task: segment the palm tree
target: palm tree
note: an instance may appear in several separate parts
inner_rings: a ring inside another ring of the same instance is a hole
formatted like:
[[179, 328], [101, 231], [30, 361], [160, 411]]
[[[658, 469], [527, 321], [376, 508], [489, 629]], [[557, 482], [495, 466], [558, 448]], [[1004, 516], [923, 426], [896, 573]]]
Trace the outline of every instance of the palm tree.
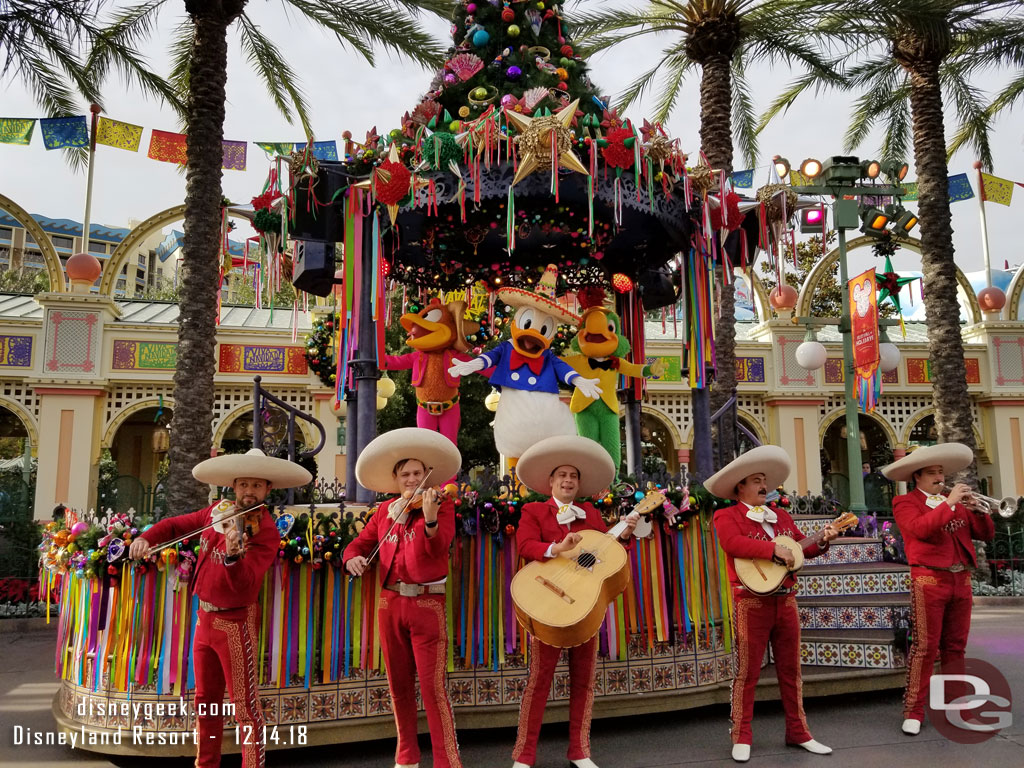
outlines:
[[[753, 63], [780, 61], [808, 69], [828, 81], [836, 75], [816, 49], [793, 32], [792, 19], [779, 11], [776, 0], [651, 0], [640, 10], [582, 14], [576, 21], [582, 39], [589, 52], [597, 51], [643, 35], [664, 35], [669, 39], [656, 65], [636, 78], [622, 96], [623, 109], [641, 97], [660, 76], [661, 85], [656, 104], [655, 120], [665, 120], [677, 104], [683, 80], [700, 69], [700, 129], [701, 149], [713, 169], [732, 174], [735, 140], [749, 168], [755, 165], [757, 153], [756, 123], [751, 90], [744, 75]], [[721, 321], [715, 328], [717, 375], [711, 395], [711, 410], [718, 410], [735, 392], [735, 313], [733, 277], [727, 274], [719, 291]], [[727, 429], [718, 431], [728, 456], [733, 452], [732, 436]]]
[[[277, 47], [246, 12], [247, 0], [184, 0], [188, 20], [178, 28], [171, 52], [173, 61], [171, 77], [184, 102], [187, 153], [183, 256], [185, 269], [181, 289], [178, 354], [174, 382], [175, 409], [170, 431], [168, 505], [175, 514], [205, 505], [208, 489], [191, 478], [191, 467], [211, 455], [216, 331], [222, 199], [221, 174], [229, 28], [236, 27], [242, 50], [262, 78], [275, 105], [289, 120], [292, 108], [309, 136], [309, 108], [296, 77]], [[438, 65], [443, 50], [417, 23], [413, 16], [421, 10], [446, 15], [448, 10], [444, 0], [286, 0], [285, 4], [314, 25], [329, 30], [342, 45], [353, 48], [372, 64], [375, 44], [423, 65]], [[119, 13], [97, 39], [88, 63], [91, 76], [100, 80], [125, 50], [137, 50], [154, 29], [158, 12], [168, 5], [167, 0], [148, 0]]]
[[[794, 14], [813, 6], [817, 20], [807, 31], [835, 49], [836, 55], [849, 63], [841, 87], [860, 91], [845, 139], [848, 152], [862, 143], [876, 124], [883, 126], [882, 159], [903, 161], [912, 149], [917, 172], [923, 280], [936, 425], [941, 442], [956, 441], [975, 447], [971, 402], [968, 394], [959, 313], [950, 309], [957, 306], [956, 268], [948, 190], [947, 155], [943, 110], [946, 103], [953, 105], [959, 123], [958, 144], [972, 146], [985, 166], [991, 168], [992, 158], [988, 140], [990, 117], [982, 92], [971, 83], [971, 74], [1004, 58], [1020, 57], [1020, 51], [1005, 44], [1008, 32], [1015, 28], [1020, 41], [1021, 17], [1010, 14], [1020, 7], [1018, 0], [837, 0], [821, 2], [800, 1], [784, 3]], [[823, 84], [812, 72], [798, 80], [771, 105], [761, 120], [762, 126], [792, 103], [803, 91]], [[976, 483], [976, 468], [972, 465], [967, 478]]]

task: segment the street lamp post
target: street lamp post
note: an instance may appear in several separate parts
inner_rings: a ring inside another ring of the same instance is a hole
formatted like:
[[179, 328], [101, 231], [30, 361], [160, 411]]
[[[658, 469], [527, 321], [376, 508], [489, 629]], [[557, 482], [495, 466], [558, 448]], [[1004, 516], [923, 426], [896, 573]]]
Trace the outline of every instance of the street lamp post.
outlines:
[[850, 157], [836, 157], [826, 161], [823, 174], [811, 184], [789, 187], [794, 193], [809, 195], [830, 195], [834, 198], [833, 209], [833, 224], [838, 233], [840, 280], [842, 287], [842, 315], [838, 323], [843, 342], [845, 405], [845, 414], [847, 433], [847, 457], [850, 501], [849, 510], [855, 513], [866, 512], [861, 456], [859, 422], [859, 410], [854, 390], [853, 341], [850, 317], [846, 236], [846, 230], [860, 228], [860, 198], [865, 196], [884, 197], [896, 197], [904, 194], [902, 187], [885, 185], [860, 186], [858, 182], [862, 177], [860, 160]]

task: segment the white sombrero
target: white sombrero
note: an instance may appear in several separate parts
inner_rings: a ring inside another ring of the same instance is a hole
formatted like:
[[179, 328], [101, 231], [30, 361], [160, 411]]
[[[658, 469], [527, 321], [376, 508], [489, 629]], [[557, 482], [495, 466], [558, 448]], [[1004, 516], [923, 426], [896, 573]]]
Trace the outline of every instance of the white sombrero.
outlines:
[[886, 478], [895, 481], [909, 481], [915, 471], [931, 466], [942, 465], [945, 476], [951, 475], [969, 466], [975, 457], [970, 447], [960, 443], [951, 442], [918, 448], [903, 458], [885, 467], [881, 471]]
[[284, 459], [266, 456], [263, 451], [254, 448], [243, 454], [227, 454], [204, 460], [195, 466], [192, 472], [193, 476], [201, 482], [222, 487], [233, 485], [235, 479], [241, 477], [265, 479], [275, 488], [287, 488], [307, 485], [313, 478], [309, 471], [297, 464]]
[[524, 452], [515, 467], [517, 478], [531, 490], [544, 495], [551, 494], [550, 476], [559, 466], [572, 466], [578, 470], [580, 477], [579, 497], [590, 497], [606, 489], [615, 477], [615, 466], [607, 451], [597, 442], [589, 438], [570, 435], [548, 437], [536, 443]]
[[704, 486], [712, 495], [726, 499], [736, 499], [736, 486], [743, 479], [754, 474], [763, 473], [766, 477], [766, 484], [769, 489], [774, 489], [784, 482], [791, 472], [791, 461], [786, 451], [777, 446], [766, 445], [754, 448], [738, 457], [705, 481]]
[[412, 427], [392, 430], [377, 437], [366, 446], [358, 457], [355, 471], [358, 482], [366, 488], [382, 493], [399, 493], [398, 482], [393, 473], [395, 465], [401, 460], [416, 459], [425, 466], [434, 468], [427, 485], [435, 486], [445, 483], [460, 470], [462, 459], [459, 449], [446, 437], [437, 432], [421, 428]]
[[561, 323], [578, 323], [580, 317], [558, 302], [556, 295], [557, 269], [553, 264], [548, 266], [539, 281], [535, 292], [519, 288], [507, 288], [497, 291], [497, 298], [515, 308], [534, 308], [552, 316]]

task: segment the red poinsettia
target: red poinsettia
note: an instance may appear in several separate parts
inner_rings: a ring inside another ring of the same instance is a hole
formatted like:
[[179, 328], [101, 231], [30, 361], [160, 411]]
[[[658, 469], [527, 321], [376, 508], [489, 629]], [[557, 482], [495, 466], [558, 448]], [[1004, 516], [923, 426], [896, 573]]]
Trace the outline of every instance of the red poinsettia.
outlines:
[[627, 169], [633, 166], [635, 157], [634, 150], [626, 145], [626, 140], [633, 138], [632, 131], [626, 128], [617, 128], [606, 135], [607, 144], [602, 150], [602, 155], [605, 161], [609, 166], [619, 169]]
[[269, 209], [276, 199], [282, 196], [281, 194], [273, 189], [269, 189], [262, 194], [251, 199], [251, 203], [255, 210]]
[[880, 276], [876, 274], [876, 278], [879, 289], [888, 290], [890, 294], [898, 294], [900, 289], [899, 282], [899, 277], [898, 273], [890, 272], [885, 272]]
[[377, 169], [376, 178], [374, 187], [377, 200], [384, 205], [396, 205], [408, 195], [411, 184], [412, 175], [410, 170], [401, 163], [388, 160], [384, 160]]

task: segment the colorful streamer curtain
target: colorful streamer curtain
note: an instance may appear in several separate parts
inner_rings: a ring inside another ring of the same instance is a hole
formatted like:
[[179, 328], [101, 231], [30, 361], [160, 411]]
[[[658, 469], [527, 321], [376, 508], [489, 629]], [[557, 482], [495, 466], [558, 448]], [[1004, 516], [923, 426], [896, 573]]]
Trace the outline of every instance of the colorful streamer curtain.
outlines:
[[[60, 590], [55, 669], [62, 679], [99, 691], [105, 680], [113, 690], [128, 691], [152, 683], [160, 694], [179, 695], [193, 685], [190, 646], [199, 603], [173, 567], [161, 569], [124, 568], [118, 576], [92, 579], [43, 572], [42, 583], [48, 601]], [[384, 669], [374, 611], [380, 589], [374, 576], [355, 579], [328, 563], [318, 567], [281, 558], [266, 576], [259, 599], [262, 609], [259, 635], [260, 685], [274, 687], [309, 686], [347, 679], [355, 670]], [[719, 629], [731, 643], [731, 603], [724, 558], [705, 515], [692, 518], [683, 530], [666, 531], [657, 526], [651, 538], [639, 540], [630, 551], [631, 587], [610, 606], [599, 636], [602, 651], [614, 659], [626, 659], [630, 641], [650, 647], [684, 638], [701, 645], [710, 644]], [[447, 596], [450, 645], [448, 665], [500, 669], [511, 654], [525, 654], [528, 638], [516, 621], [508, 587], [520, 564], [515, 538], [483, 534], [456, 537], [450, 561]]]

